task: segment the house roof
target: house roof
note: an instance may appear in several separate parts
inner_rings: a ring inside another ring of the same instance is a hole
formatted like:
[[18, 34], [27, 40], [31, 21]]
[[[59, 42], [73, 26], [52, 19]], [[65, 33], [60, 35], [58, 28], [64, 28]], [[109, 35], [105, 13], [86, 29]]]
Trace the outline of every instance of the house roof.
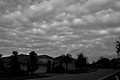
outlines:
[[6, 62], [10, 62], [10, 56], [8, 57], [2, 57], [3, 62], [8, 63]]
[[[19, 55], [18, 56], [18, 62], [22, 64], [27, 64], [29, 59], [29, 55], [21, 54]], [[7, 56], [9, 57], [4, 57], [2, 58], [4, 62], [5, 62], [9, 63], [10, 61], [11, 56]], [[39, 55], [38, 58], [40, 59], [44, 58], [53, 59], [52, 57], [45, 55]], [[47, 64], [41, 61], [38, 61], [38, 64], [41, 65], [47, 65]]]
[[38, 57], [39, 59], [44, 58], [53, 59], [53, 57], [46, 55], [39, 55]]
[[64, 56], [65, 55], [60, 55], [62, 56], [55, 57], [53, 60], [54, 65], [55, 64], [61, 62], [63, 60]]
[[[61, 55], [59, 56], [54, 58], [53, 61], [54, 64], [59, 63], [63, 60], [64, 56], [65, 55]], [[72, 58], [74, 62], [76, 59]]]
[[[29, 60], [29, 55], [20, 54], [19, 56], [18, 54], [18, 61], [19, 63], [23, 63], [23, 64], [27, 63], [27, 60]], [[2, 57], [3, 61], [3, 62], [8, 63], [10, 62], [10, 58], [13, 56], [10, 56], [6, 57]]]
[[27, 62], [29, 59], [29, 55], [21, 54], [19, 55], [18, 56], [18, 62], [25, 64], [29, 63]]

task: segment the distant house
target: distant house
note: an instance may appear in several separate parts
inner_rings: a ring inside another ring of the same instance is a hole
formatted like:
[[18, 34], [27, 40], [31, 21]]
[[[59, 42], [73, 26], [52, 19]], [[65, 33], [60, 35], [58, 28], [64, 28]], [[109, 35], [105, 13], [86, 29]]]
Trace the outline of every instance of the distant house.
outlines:
[[[53, 58], [49, 56], [45, 55], [40, 55], [38, 56], [38, 60], [39, 68], [34, 72], [37, 73], [46, 73], [47, 71], [47, 69], [48, 65], [47, 67], [49, 60], [51, 63], [52, 64], [53, 61]], [[20, 64], [20, 69], [26, 71], [27, 71], [28, 62], [29, 58], [29, 55], [21, 54], [19, 55], [18, 56], [18, 61]], [[10, 57], [12, 56], [7, 56], [9, 57], [3, 57], [3, 61], [4, 61], [6, 67], [10, 67], [8, 65], [10, 61]], [[51, 64], [51, 67], [53, 66]]]
[[29, 55], [21, 54], [19, 55], [18, 56], [18, 61], [20, 64], [20, 69], [26, 71], [27, 71], [28, 62], [29, 58]]
[[2, 57], [3, 63], [4, 61], [4, 66], [7, 67], [9, 67], [9, 65], [8, 65], [10, 61], [10, 56], [8, 57]]
[[[60, 65], [63, 59], [63, 55], [62, 55], [60, 56], [59, 56], [53, 59], [53, 67], [55, 67], [59, 66], [59, 63]], [[73, 63], [69, 63], [68, 66], [68, 70], [75, 70], [76, 69], [74, 63], [73, 61]], [[62, 63], [62, 66], [65, 68], [66, 67], [65, 63]], [[73, 60], [75, 61], [74, 57]]]
[[49, 61], [53, 62], [53, 57], [46, 55], [39, 55], [38, 57], [38, 61], [43, 61], [41, 62], [47, 63]]
[[[38, 58], [39, 65], [39, 69], [36, 71], [34, 72], [39, 73], [44, 73], [48, 72], [47, 69], [50, 68], [50, 72], [52, 72], [52, 69], [53, 57], [46, 55], [39, 55]], [[50, 65], [48, 65], [49, 63], [50, 61]]]
[[[29, 58], [29, 56], [24, 54], [20, 54], [19, 56], [18, 54], [18, 61], [20, 65], [20, 69], [26, 71], [27, 71], [27, 61]], [[7, 56], [9, 57], [4, 57], [2, 58], [4, 63], [6, 64], [3, 64], [7, 67], [9, 67], [9, 63], [11, 59], [11, 56]]]

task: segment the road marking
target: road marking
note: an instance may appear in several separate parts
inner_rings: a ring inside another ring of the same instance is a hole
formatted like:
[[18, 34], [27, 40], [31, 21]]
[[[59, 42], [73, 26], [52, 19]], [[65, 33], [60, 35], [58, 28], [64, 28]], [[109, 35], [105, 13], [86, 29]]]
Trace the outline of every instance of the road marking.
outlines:
[[120, 72], [120, 71], [117, 71], [111, 74], [106, 76], [99, 79], [97, 80], [102, 80], [115, 74], [119, 72]]

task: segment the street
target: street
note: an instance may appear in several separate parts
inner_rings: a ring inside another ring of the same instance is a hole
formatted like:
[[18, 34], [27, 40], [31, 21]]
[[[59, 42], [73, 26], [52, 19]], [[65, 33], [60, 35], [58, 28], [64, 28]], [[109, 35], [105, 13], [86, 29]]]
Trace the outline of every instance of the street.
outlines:
[[106, 70], [105, 69], [103, 70], [99, 70], [95, 72], [87, 73], [73, 74], [64, 75], [60, 76], [56, 76], [45, 78], [29, 79], [27, 80], [97, 80], [101, 78], [111, 74], [115, 72], [115, 70], [108, 70], [110, 69]]

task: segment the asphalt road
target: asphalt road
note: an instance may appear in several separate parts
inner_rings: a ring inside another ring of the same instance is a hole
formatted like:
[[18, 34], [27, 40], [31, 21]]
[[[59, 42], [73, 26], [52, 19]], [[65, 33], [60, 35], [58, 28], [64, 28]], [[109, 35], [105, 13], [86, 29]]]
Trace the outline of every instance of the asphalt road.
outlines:
[[45, 78], [29, 79], [27, 80], [99, 80], [99, 79], [109, 75], [115, 72], [115, 70], [97, 70], [99, 71], [88, 73], [75, 74], [71, 74], [59, 76], [60, 75], [57, 76]]
[[103, 79], [104, 80], [120, 80], [120, 72], [118, 72], [114, 74]]

